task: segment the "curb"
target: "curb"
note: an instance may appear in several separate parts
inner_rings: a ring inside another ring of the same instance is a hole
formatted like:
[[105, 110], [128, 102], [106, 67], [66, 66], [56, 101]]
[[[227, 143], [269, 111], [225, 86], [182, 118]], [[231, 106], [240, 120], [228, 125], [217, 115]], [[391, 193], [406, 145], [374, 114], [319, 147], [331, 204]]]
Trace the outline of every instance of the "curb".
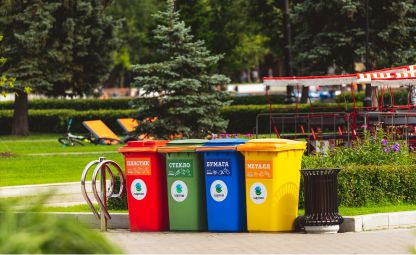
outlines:
[[[100, 220], [95, 217], [92, 213], [80, 212], [47, 212], [47, 214], [52, 215], [57, 217], [70, 218], [74, 219], [76, 221], [87, 225], [88, 227], [96, 229], [100, 229]], [[111, 213], [111, 218], [108, 222], [108, 229], [129, 229], [130, 227], [128, 213]]]
[[[340, 225], [340, 233], [351, 232], [357, 232], [377, 230], [404, 228], [416, 227], [416, 211], [405, 211], [407, 212], [384, 213], [363, 215], [359, 216], [345, 216], [343, 224]], [[92, 228], [100, 229], [100, 221], [91, 213], [86, 212], [82, 213], [74, 212], [70, 213], [62, 212], [50, 212], [49, 214], [61, 217], [67, 217], [72, 218], [79, 222], [81, 222]], [[129, 220], [128, 213], [111, 213], [111, 220], [108, 221], [108, 228], [115, 229], [129, 229]]]
[[340, 226], [340, 232], [358, 232], [376, 230], [390, 229], [403, 228], [416, 227], [416, 211], [405, 211], [407, 212], [384, 213], [370, 214], [366, 215], [354, 216], [348, 216], [344, 217], [344, 222]]

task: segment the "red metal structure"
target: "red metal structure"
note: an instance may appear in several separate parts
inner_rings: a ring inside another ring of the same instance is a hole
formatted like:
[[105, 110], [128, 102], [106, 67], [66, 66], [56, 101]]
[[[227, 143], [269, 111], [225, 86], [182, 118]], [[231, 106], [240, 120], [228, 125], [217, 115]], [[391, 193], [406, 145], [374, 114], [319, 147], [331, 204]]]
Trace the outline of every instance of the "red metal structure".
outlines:
[[[341, 103], [336, 110], [323, 107], [313, 107], [312, 102], [309, 113], [298, 113], [298, 100], [296, 100], [296, 112], [283, 114], [273, 113], [272, 104], [269, 99], [270, 109], [269, 114], [258, 114], [256, 122], [256, 133], [264, 131], [260, 124], [260, 120], [267, 115], [269, 120], [269, 132], [279, 137], [293, 138], [297, 139], [301, 138], [309, 140], [310, 149], [319, 151], [328, 147], [340, 145], [350, 145], [351, 141], [361, 136], [365, 130], [372, 131], [376, 125], [381, 125], [389, 132], [394, 129], [399, 139], [406, 139], [412, 148], [416, 143], [416, 65], [383, 69], [364, 73], [322, 76], [284, 77], [264, 77], [265, 86], [294, 86], [299, 95], [302, 86], [340, 86], [341, 90], [343, 86], [350, 87], [353, 107], [342, 109]], [[354, 84], [372, 84], [372, 105], [367, 107], [359, 106], [356, 102]], [[407, 104], [397, 104], [394, 99], [394, 91], [398, 88], [406, 88], [408, 93]], [[384, 99], [386, 94], [389, 94], [390, 100], [388, 104]]]

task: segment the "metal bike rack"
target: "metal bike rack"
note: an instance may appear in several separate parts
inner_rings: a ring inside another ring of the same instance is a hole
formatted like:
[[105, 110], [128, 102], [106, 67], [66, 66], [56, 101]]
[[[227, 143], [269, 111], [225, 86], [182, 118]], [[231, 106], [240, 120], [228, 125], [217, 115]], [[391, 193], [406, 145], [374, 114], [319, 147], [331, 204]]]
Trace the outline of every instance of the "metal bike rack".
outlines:
[[[124, 191], [125, 185], [125, 177], [123, 172], [119, 165], [115, 161], [111, 160], [107, 160], [103, 157], [101, 157], [97, 160], [91, 161], [84, 169], [81, 178], [81, 191], [84, 198], [93, 213], [100, 221], [101, 231], [107, 231], [107, 221], [111, 219], [111, 217], [108, 211], [107, 206], [106, 199], [112, 197], [121, 198]], [[85, 185], [88, 172], [95, 165], [92, 176], [92, 188], [93, 194], [100, 208], [100, 212], [97, 211], [87, 193]], [[116, 194], [114, 194], [114, 175], [110, 167], [114, 167], [117, 171], [120, 177], [121, 182], [119, 192]], [[107, 195], [106, 175], [107, 171], [111, 179], [111, 183]], [[100, 176], [100, 195], [96, 187], [97, 183], [97, 177], [98, 173]]]

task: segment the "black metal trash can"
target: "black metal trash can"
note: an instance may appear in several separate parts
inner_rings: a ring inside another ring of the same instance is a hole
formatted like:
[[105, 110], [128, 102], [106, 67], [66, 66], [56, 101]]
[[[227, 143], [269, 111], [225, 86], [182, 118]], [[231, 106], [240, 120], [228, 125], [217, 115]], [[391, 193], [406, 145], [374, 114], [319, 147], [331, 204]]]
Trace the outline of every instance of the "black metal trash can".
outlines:
[[338, 232], [339, 226], [343, 222], [343, 218], [339, 215], [338, 206], [338, 199], [337, 188], [338, 184], [337, 180], [340, 169], [308, 169], [300, 170], [304, 179], [304, 200], [305, 214], [301, 219], [302, 224], [307, 232]]

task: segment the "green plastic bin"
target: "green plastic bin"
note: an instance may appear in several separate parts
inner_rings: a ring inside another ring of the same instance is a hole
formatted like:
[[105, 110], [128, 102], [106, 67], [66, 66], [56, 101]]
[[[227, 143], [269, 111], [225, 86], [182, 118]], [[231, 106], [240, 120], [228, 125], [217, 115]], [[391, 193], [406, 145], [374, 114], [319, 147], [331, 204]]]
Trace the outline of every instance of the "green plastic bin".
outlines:
[[168, 194], [169, 218], [170, 230], [199, 231], [207, 230], [206, 209], [205, 184], [203, 166], [202, 155], [194, 150], [208, 141], [207, 140], [197, 139], [187, 139], [185, 140], [175, 140], [170, 142], [164, 147], [160, 147], [158, 151], [166, 154], [166, 163]]

